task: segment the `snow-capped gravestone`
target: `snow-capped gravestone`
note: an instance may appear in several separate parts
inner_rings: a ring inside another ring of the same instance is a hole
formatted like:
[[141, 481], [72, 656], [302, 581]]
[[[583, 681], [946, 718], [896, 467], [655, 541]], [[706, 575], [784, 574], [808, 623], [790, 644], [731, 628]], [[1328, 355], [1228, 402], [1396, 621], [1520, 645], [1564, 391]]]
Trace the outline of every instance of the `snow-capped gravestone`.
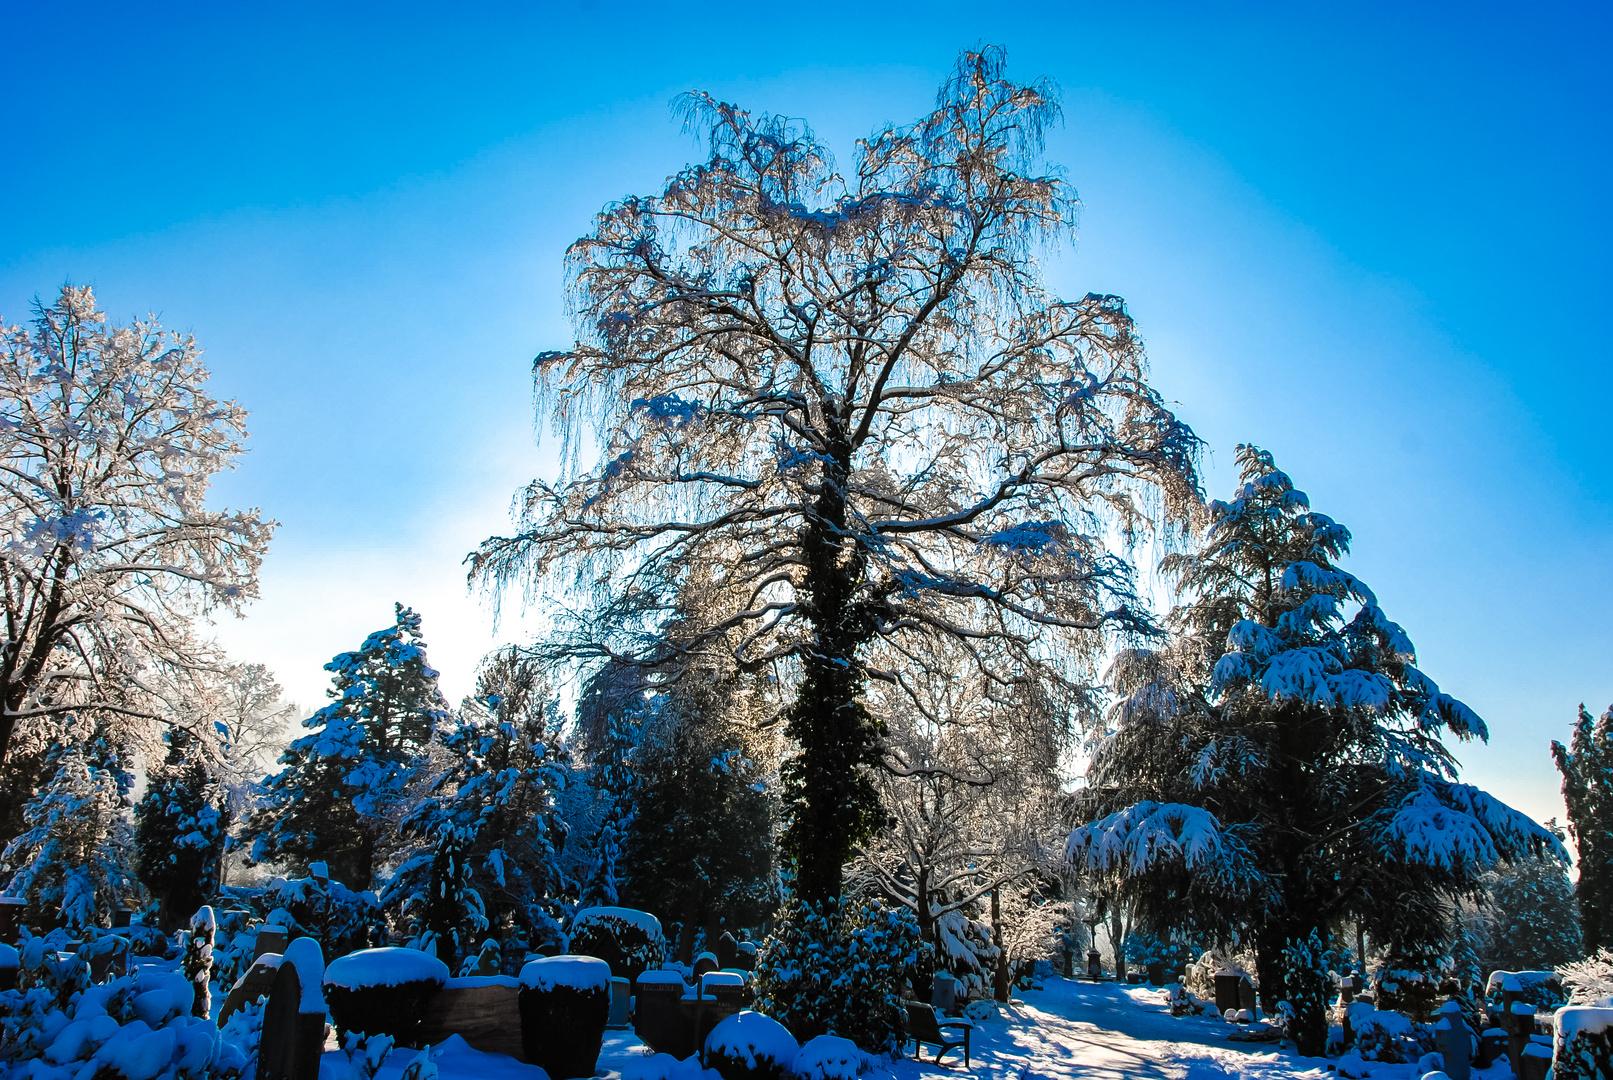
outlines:
[[522, 1038], [527, 1060], [543, 1069], [554, 1080], [594, 1076], [608, 1018], [611, 971], [607, 962], [591, 956], [564, 955], [533, 960], [522, 968], [518, 1000]]
[[[318, 1080], [325, 1033], [325, 1006], [321, 993], [318, 967], [323, 966], [317, 942], [304, 938], [292, 943], [277, 968], [264, 1011], [259, 1048], [256, 1080]], [[299, 972], [299, 959], [303, 966], [314, 970]], [[309, 945], [298, 949], [305, 941]]]
[[726, 1080], [786, 1080], [800, 1048], [796, 1040], [784, 1026], [771, 1018], [748, 1009], [724, 1019], [711, 1030], [704, 1043], [704, 1060], [707, 1068], [715, 1069]]
[[1553, 1053], [1552, 1080], [1588, 1080], [1613, 1077], [1613, 1008], [1589, 1006], [1568, 1006], [1557, 1011]]
[[688, 987], [679, 971], [663, 969], [643, 972], [638, 979], [633, 1021], [635, 1034], [653, 1050], [680, 1060], [693, 1054], [692, 1014], [685, 1014], [683, 999]]
[[384, 947], [354, 951], [330, 963], [323, 980], [333, 1021], [343, 1042], [348, 1032], [390, 1035], [399, 1046], [416, 1047], [422, 1046], [422, 1028], [428, 1003], [448, 982], [449, 970], [439, 958], [418, 950], [398, 947]]
[[1439, 1011], [1439, 1018], [1435, 1025], [1435, 1043], [1442, 1060], [1444, 1070], [1452, 1080], [1470, 1080], [1472, 1037], [1463, 1017], [1460, 1005], [1456, 1001], [1445, 1002]]

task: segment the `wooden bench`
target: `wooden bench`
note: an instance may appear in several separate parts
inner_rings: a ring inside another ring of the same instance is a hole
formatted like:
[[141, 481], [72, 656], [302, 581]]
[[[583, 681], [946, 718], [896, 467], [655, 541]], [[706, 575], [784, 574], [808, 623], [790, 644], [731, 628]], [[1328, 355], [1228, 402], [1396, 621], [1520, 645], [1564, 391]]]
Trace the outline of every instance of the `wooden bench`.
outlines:
[[[923, 1043], [938, 1046], [934, 1061], [938, 1063], [946, 1052], [959, 1047], [963, 1049], [966, 1068], [970, 1063], [970, 1033], [972, 1029], [972, 1022], [962, 1019], [946, 1019], [938, 1017], [932, 1005], [914, 1001], [907, 1001], [908, 1037], [914, 1042], [916, 1055], [921, 1055]], [[962, 1039], [949, 1038], [945, 1029], [961, 1029]]]

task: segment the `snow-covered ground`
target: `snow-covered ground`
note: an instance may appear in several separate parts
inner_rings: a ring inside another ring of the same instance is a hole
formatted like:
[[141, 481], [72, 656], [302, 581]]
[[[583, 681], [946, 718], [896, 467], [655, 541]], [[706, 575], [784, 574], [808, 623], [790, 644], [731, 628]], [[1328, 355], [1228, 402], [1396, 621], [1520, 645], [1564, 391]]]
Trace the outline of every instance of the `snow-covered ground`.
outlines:
[[[995, 1018], [975, 1023], [969, 1068], [965, 1071], [960, 1050], [949, 1053], [941, 1066], [932, 1062], [934, 1047], [925, 1048], [923, 1061], [908, 1058], [880, 1065], [875, 1080], [929, 1080], [966, 1074], [979, 1080], [1320, 1080], [1334, 1076], [1329, 1059], [1301, 1058], [1291, 1048], [1229, 1043], [1230, 1025], [1207, 1017], [1170, 1017], [1156, 988], [1085, 983], [1054, 978], [1042, 990], [1027, 992]], [[501, 1056], [481, 1054], [453, 1039], [434, 1053], [440, 1080], [539, 1080], [542, 1071]], [[622, 1080], [649, 1052], [630, 1032], [608, 1031], [598, 1067], [603, 1080]], [[1417, 1080], [1417, 1065], [1372, 1065], [1371, 1080]], [[417, 1052], [397, 1051], [382, 1069], [376, 1080], [397, 1080]], [[345, 1062], [340, 1053], [327, 1053], [321, 1080], [340, 1080]], [[1483, 1080], [1502, 1080], [1512, 1075], [1504, 1063], [1472, 1075]], [[682, 1075], [694, 1080], [700, 1075], [691, 1068]]]

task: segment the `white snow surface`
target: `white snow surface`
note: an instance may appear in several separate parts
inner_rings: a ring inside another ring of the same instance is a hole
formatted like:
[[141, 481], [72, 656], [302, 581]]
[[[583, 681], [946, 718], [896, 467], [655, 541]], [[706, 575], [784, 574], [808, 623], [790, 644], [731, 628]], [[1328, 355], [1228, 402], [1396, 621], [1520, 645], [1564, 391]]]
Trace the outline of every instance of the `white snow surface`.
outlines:
[[1589, 1006], [1567, 1006], [1556, 1011], [1556, 1030], [1558, 1040], [1566, 1040], [1574, 1033], [1597, 1033], [1613, 1027], [1613, 1008]]
[[[972, 1030], [971, 1068], [965, 1073], [955, 1051], [939, 1067], [933, 1063], [934, 1047], [926, 1048], [920, 1061], [907, 1055], [893, 1062], [875, 1057], [865, 1080], [1332, 1080], [1340, 1074], [1328, 1070], [1341, 1059], [1299, 1058], [1291, 1046], [1229, 1043], [1232, 1026], [1212, 1017], [1170, 1017], [1162, 990], [1141, 986], [1081, 983], [1054, 977], [1045, 980], [1045, 990], [1030, 991]], [[713, 1070], [702, 1070], [694, 1058], [682, 1061], [651, 1053], [630, 1031], [606, 1031], [597, 1080], [720, 1080]], [[468, 1047], [449, 1053], [451, 1038], [432, 1052], [441, 1080], [547, 1080], [542, 1071], [502, 1056], [478, 1054]], [[1414, 1063], [1395, 1065], [1362, 1061], [1357, 1055], [1353, 1060], [1370, 1072], [1371, 1080], [1421, 1080]], [[398, 1080], [412, 1055], [404, 1052], [388, 1060], [375, 1080]], [[1473, 1080], [1511, 1080], [1511, 1069], [1503, 1060], [1488, 1070], [1472, 1070]], [[326, 1054], [325, 1065], [337, 1076], [346, 1057], [338, 1051]]]
[[[547, 1073], [539, 1067], [522, 1063], [509, 1056], [477, 1051], [456, 1033], [428, 1050], [429, 1060], [437, 1069], [438, 1080], [549, 1080]], [[417, 1052], [405, 1049], [393, 1052], [381, 1066], [374, 1080], [400, 1080], [406, 1068], [419, 1056]], [[326, 1050], [321, 1062], [320, 1078], [340, 1076], [348, 1064], [346, 1055], [342, 1050]]]
[[447, 965], [437, 958], [419, 950], [393, 946], [357, 950], [332, 962], [325, 972], [323, 982], [327, 985], [340, 986], [352, 990], [373, 986], [393, 986], [416, 981], [436, 982], [440, 986], [445, 985], [450, 977]]
[[322, 950], [318, 940], [310, 937], [294, 939], [286, 948], [281, 959], [281, 964], [291, 964], [296, 970], [301, 990], [299, 1012], [325, 1014], [326, 1006], [322, 986], [327, 978]]
[[744, 1010], [719, 1022], [708, 1035], [705, 1045], [706, 1053], [719, 1052], [744, 1062], [747, 1068], [756, 1068], [758, 1058], [769, 1059], [782, 1065], [792, 1064], [801, 1048], [790, 1032], [776, 1020], [751, 1010]]
[[542, 958], [528, 962], [521, 970], [520, 983], [523, 987], [550, 989], [562, 986], [582, 990], [608, 990], [611, 975], [608, 963], [595, 957], [574, 955], [562, 955]]
[[687, 985], [682, 974], [676, 970], [664, 969], [645, 971], [639, 975], [636, 981], [636, 986], [677, 986], [684, 989]]
[[636, 909], [611, 906], [601, 906], [584, 909], [575, 915], [572, 922], [572, 932], [585, 925], [608, 918], [618, 919], [633, 925], [644, 931], [653, 940], [661, 940], [663, 936], [661, 924], [653, 914]]

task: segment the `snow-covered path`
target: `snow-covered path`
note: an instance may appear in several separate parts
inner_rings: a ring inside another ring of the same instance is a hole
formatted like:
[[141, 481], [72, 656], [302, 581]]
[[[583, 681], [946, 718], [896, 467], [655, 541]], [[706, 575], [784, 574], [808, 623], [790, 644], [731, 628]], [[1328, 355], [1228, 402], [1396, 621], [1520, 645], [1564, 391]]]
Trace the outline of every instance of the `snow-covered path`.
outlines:
[[[920, 1061], [907, 1057], [880, 1068], [871, 1080], [1192, 1080], [1320, 1080], [1335, 1076], [1327, 1059], [1301, 1058], [1290, 1048], [1228, 1042], [1231, 1026], [1213, 1018], [1171, 1018], [1157, 989], [1052, 979], [1043, 990], [1027, 992], [997, 1017], [975, 1025], [970, 1068], [964, 1069], [960, 1050], [949, 1054], [942, 1065], [933, 1064], [933, 1046]], [[478, 1054], [456, 1039], [436, 1050], [441, 1080], [542, 1080], [543, 1072], [502, 1056]], [[649, 1052], [630, 1031], [608, 1031], [598, 1067], [600, 1080], [616, 1080]], [[1420, 1075], [1413, 1064], [1372, 1065], [1372, 1080], [1413, 1080]], [[414, 1051], [401, 1051], [388, 1060], [376, 1080], [397, 1080]], [[327, 1053], [321, 1080], [340, 1080], [344, 1065], [341, 1054]], [[1490, 1070], [1472, 1073], [1479, 1080], [1510, 1080], [1510, 1069], [1500, 1062]], [[702, 1074], [693, 1069], [679, 1075], [694, 1080]], [[704, 1080], [717, 1080], [716, 1072], [706, 1072]]]
[[[996, 1080], [1064, 1080], [1070, 1078], [1161, 1080], [1294, 1080], [1329, 1076], [1325, 1060], [1299, 1058], [1290, 1050], [1229, 1043], [1227, 1024], [1206, 1018], [1171, 1018], [1158, 990], [1144, 987], [1083, 983], [1051, 978], [1044, 990], [1025, 993], [1022, 1003], [1008, 1007], [999, 1018], [977, 1023], [971, 1075]], [[961, 1059], [951, 1068], [956, 1052], [938, 1068], [928, 1058], [919, 1063], [908, 1058], [891, 1066], [897, 1080], [917, 1080], [961, 1072]]]

